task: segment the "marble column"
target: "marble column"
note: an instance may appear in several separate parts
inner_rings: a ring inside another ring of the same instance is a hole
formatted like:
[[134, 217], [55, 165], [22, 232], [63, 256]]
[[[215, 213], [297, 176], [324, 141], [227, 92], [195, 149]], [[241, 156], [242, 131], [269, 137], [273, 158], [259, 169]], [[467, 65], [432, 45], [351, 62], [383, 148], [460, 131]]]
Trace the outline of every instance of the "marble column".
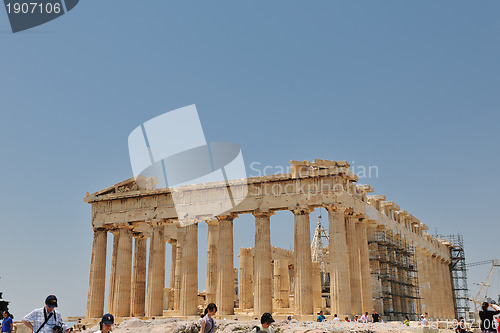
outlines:
[[131, 315], [138, 317], [143, 317], [145, 314], [145, 304], [146, 282], [146, 266], [147, 260], [146, 256], [147, 252], [147, 238], [142, 235], [134, 235], [135, 243], [133, 266], [132, 281], [131, 304]]
[[444, 262], [442, 258], [439, 258], [438, 263], [437, 261], [439, 273], [441, 277], [440, 279], [441, 281], [441, 295], [443, 308], [442, 311], [442, 318], [444, 319], [448, 319], [449, 301], [447, 291], [447, 287], [448, 289], [446, 278], [446, 274], [444, 270]]
[[181, 284], [180, 313], [183, 316], [197, 315], [198, 285], [198, 226], [197, 222], [192, 224], [189, 224], [184, 227], [185, 233], [185, 241], [187, 245], [183, 247], [183, 260]]
[[108, 294], [108, 298], [107, 313], [115, 313], [114, 308], [115, 289], [116, 285], [115, 283], [116, 279], [116, 265], [118, 254], [118, 249], [119, 231], [117, 230], [110, 231], [113, 235], [113, 245], [111, 261], [110, 274], [110, 280]]
[[219, 224], [218, 257], [217, 294], [217, 298], [218, 315], [234, 315], [234, 276], [233, 241], [233, 219], [237, 216], [231, 213], [230, 215], [218, 216]]
[[183, 262], [182, 258], [184, 242], [185, 238], [185, 233], [182, 227], [177, 227], [177, 237], [176, 260], [175, 272], [174, 295], [174, 310], [180, 311], [180, 303], [182, 272], [182, 268]]
[[445, 300], [444, 314], [446, 319], [451, 319], [455, 318], [454, 307], [453, 293], [453, 289], [451, 281], [451, 276], [450, 272], [449, 265], [446, 261], [442, 260], [441, 265], [443, 273], [443, 285]]
[[454, 281], [449, 262], [445, 262], [445, 272], [448, 278], [447, 281], [448, 288], [449, 308], [449, 313], [448, 318], [457, 318], [455, 311], [456, 304], [454, 288]]
[[169, 284], [169, 288], [173, 291], [175, 287], [175, 274], [176, 266], [177, 244], [177, 240], [170, 240], [169, 243], [171, 246], [171, 262], [170, 273]]
[[132, 266], [132, 231], [127, 228], [120, 228], [119, 233], [118, 248], [116, 266], [115, 294], [113, 306], [115, 317], [130, 317], [131, 280]]
[[174, 300], [175, 280], [175, 276], [177, 260], [177, 239], [171, 239], [167, 241], [171, 247], [171, 257], [170, 268], [169, 287], [164, 298], [164, 309], [169, 310], [174, 310]]
[[368, 248], [367, 226], [366, 222], [356, 222], [356, 233], [358, 236], [358, 253], [360, 265], [361, 281], [361, 294], [362, 306], [363, 312], [370, 312], [373, 307], [373, 298], [371, 284], [370, 264]]
[[436, 260], [436, 264], [439, 277], [439, 282], [440, 302], [441, 308], [440, 315], [442, 319], [446, 319], [447, 308], [448, 304], [448, 300], [446, 290], [446, 285], [445, 281], [446, 277], [444, 272], [443, 269], [443, 260], [441, 257], [437, 257]]
[[251, 248], [240, 248], [239, 261], [239, 273], [240, 277], [239, 282], [240, 282], [239, 295], [239, 305], [240, 309], [252, 309], [254, 300], [253, 295], [253, 257]]
[[313, 306], [311, 277], [312, 263], [310, 243], [311, 242], [310, 233], [310, 228], [309, 213], [312, 211], [307, 208], [301, 208], [293, 210], [294, 216], [294, 265], [295, 269], [294, 286], [294, 305], [295, 309], [294, 313], [297, 315], [309, 315], [313, 314]]
[[435, 255], [429, 254], [428, 258], [429, 266], [429, 271], [432, 272], [429, 276], [430, 278], [430, 289], [432, 300], [432, 314], [429, 313], [433, 318], [438, 319], [441, 317], [441, 303], [439, 291], [439, 275], [437, 272], [437, 266], [436, 262], [437, 260]]
[[148, 279], [146, 313], [146, 317], [163, 316], [163, 301], [165, 282], [165, 239], [164, 224], [161, 222], [152, 222], [152, 236], [150, 242], [150, 247]]
[[422, 252], [422, 259], [423, 263], [425, 280], [424, 279], [425, 285], [425, 293], [426, 311], [423, 313], [427, 312], [429, 316], [434, 316], [434, 311], [435, 305], [433, 295], [433, 290], [431, 284], [432, 276], [431, 271], [432, 273], [432, 268], [430, 262], [431, 258], [425, 248]]
[[417, 274], [419, 287], [420, 305], [420, 309], [416, 309], [418, 315], [420, 313], [422, 314], [427, 312], [426, 289], [425, 263], [425, 259], [423, 257], [422, 249], [417, 247], [415, 250], [417, 265]]
[[329, 223], [329, 241], [330, 252], [329, 250], [330, 284], [331, 314], [338, 314], [340, 319], [347, 315], [351, 314], [351, 291], [350, 284], [349, 261], [348, 249], [347, 244], [344, 211], [333, 207], [326, 207], [328, 211]]
[[312, 262], [312, 270], [311, 274], [313, 305], [314, 312], [315, 311], [320, 311], [322, 307], [322, 293], [321, 278], [321, 274], [320, 263], [318, 262]]
[[271, 251], [270, 228], [270, 216], [274, 214], [273, 212], [254, 212], [255, 220], [254, 272], [254, 315], [259, 316], [266, 312], [272, 313], [272, 264]]
[[219, 227], [219, 223], [217, 219], [213, 219], [207, 222], [208, 226], [207, 254], [207, 270], [206, 287], [206, 291], [207, 303], [216, 303], [217, 285], [217, 261], [218, 256], [217, 252]]
[[348, 216], [346, 219], [346, 234], [349, 256], [350, 277], [351, 295], [351, 310], [352, 314], [362, 314], [361, 291], [361, 276], [359, 268], [360, 267], [357, 240], [358, 238], [356, 234], [356, 218], [352, 216]]
[[289, 308], [289, 284], [288, 263], [288, 259], [274, 259], [274, 279], [273, 277], [274, 284], [274, 298], [277, 308]]
[[104, 313], [105, 283], [107, 236], [107, 230], [100, 228], [95, 228], [94, 233], [91, 260], [88, 295], [86, 313], [86, 318], [101, 318]]
[[[373, 309], [375, 309], [377, 313], [382, 314], [384, 313], [384, 306], [382, 282], [380, 278], [381, 270], [381, 266], [379, 260], [370, 260], [371, 283], [373, 298]], [[367, 229], [368, 233], [368, 240], [374, 240], [377, 231], [384, 227], [373, 224], [369, 224]], [[379, 252], [379, 246], [376, 241], [369, 243], [369, 256], [377, 259]]]

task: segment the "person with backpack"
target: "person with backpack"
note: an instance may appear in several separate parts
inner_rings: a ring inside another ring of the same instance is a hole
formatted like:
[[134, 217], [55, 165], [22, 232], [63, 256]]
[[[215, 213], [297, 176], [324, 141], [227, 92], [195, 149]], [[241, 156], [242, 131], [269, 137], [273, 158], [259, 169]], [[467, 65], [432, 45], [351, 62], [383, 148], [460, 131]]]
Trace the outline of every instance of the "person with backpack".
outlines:
[[216, 323], [213, 317], [217, 311], [217, 306], [213, 303], [209, 303], [204, 312], [204, 314], [200, 320], [201, 330], [200, 328], [200, 333], [211, 333], [215, 332], [215, 327]]
[[261, 317], [261, 325], [257, 326], [254, 326], [253, 330], [250, 332], [253, 333], [263, 332], [270, 333], [275, 333], [274, 329], [269, 326], [275, 321], [272, 316], [271, 314], [266, 312]]
[[31, 312], [25, 316], [22, 320], [25, 326], [32, 330], [33, 333], [53, 333], [57, 330], [57, 333], [68, 333], [69, 329], [62, 321], [62, 316], [54, 308], [58, 306], [57, 299], [55, 295], [49, 295], [45, 301], [45, 306], [42, 308], [36, 309]]

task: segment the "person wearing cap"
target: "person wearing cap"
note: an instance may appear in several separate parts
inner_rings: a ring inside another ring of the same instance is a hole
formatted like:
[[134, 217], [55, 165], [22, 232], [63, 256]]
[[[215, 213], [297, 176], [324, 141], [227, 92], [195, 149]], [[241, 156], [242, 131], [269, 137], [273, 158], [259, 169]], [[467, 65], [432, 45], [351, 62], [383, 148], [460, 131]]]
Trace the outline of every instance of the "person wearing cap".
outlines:
[[426, 315], [421, 315], [421, 325], [423, 326], [427, 326], [428, 322]]
[[58, 306], [57, 299], [55, 295], [49, 295], [45, 301], [45, 306], [42, 308], [36, 309], [31, 312], [25, 316], [22, 320], [25, 326], [32, 330], [33, 333], [53, 333], [55, 327], [62, 327], [63, 332], [68, 333], [69, 329], [62, 321], [62, 316], [54, 308]]
[[274, 333], [274, 330], [269, 326], [275, 321], [272, 316], [271, 314], [266, 312], [261, 317], [261, 325], [257, 326], [255, 326], [251, 332], [251, 333], [264, 332], [270, 333]]
[[106, 313], [108, 314], [103, 315], [101, 322], [99, 323], [100, 327], [100, 330], [95, 333], [109, 333], [111, 329], [111, 328], [114, 324], [114, 318], [112, 314]]

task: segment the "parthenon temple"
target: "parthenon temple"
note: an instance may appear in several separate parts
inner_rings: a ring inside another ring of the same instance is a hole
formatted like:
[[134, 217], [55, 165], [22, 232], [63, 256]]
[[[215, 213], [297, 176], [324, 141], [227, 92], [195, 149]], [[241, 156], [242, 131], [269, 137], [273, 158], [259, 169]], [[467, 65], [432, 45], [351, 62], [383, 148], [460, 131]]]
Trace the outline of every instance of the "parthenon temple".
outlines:
[[[200, 216], [188, 224], [179, 223], [170, 188], [150, 188], [140, 189], [133, 178], [92, 194], [87, 193], [84, 199], [92, 208], [93, 241], [86, 318], [100, 318], [105, 310], [107, 236], [113, 235], [106, 311], [118, 317], [186, 317], [197, 315], [207, 303], [217, 303], [218, 315], [247, 315], [255, 318], [265, 312], [276, 314], [292, 314], [298, 318], [310, 318], [321, 309], [340, 316], [358, 315], [375, 309], [386, 320], [398, 320], [407, 315], [414, 319], [426, 311], [432, 319], [455, 318], [453, 281], [450, 269], [450, 243], [430, 236], [426, 225], [383, 195], [368, 195], [374, 191], [371, 185], [357, 185], [358, 178], [350, 169], [349, 163], [342, 161], [315, 160], [311, 161], [292, 161], [290, 173], [248, 178], [235, 183], [231, 188], [233, 193], [238, 193], [238, 186], [247, 186], [245, 199], [222, 214], [208, 219]], [[289, 224], [294, 228], [293, 251], [271, 246], [270, 222], [275, 211], [291, 211], [294, 217]], [[241, 214], [252, 214], [255, 219], [255, 247], [239, 249], [239, 267], [234, 266], [233, 225]], [[224, 181], [186, 186], [183, 198], [184, 205], [211, 205], [227, 185]], [[310, 213], [317, 208], [325, 208], [329, 215], [325, 233], [327, 241], [319, 256], [311, 246]], [[207, 223], [206, 278], [198, 275], [198, 223]], [[170, 276], [166, 279], [165, 267], [167, 242], [171, 247]], [[199, 278], [206, 279], [206, 291], [198, 291]]]

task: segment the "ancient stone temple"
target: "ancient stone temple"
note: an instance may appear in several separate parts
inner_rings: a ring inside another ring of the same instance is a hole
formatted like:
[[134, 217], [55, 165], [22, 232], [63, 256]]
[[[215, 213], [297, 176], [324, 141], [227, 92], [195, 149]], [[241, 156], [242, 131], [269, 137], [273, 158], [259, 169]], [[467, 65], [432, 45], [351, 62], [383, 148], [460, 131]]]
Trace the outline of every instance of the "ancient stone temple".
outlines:
[[[322, 309], [340, 316], [358, 314], [374, 309], [389, 320], [428, 312], [430, 317], [441, 319], [455, 317], [454, 297], [450, 268], [450, 243], [435, 239], [427, 233], [428, 227], [383, 195], [368, 196], [374, 189], [368, 185], [359, 185], [347, 162], [317, 160], [300, 162], [292, 161], [291, 173], [244, 179], [241, 184], [248, 187], [248, 194], [244, 200], [222, 215], [207, 220], [202, 217], [185, 227], [179, 223], [169, 188], [139, 190], [133, 178], [87, 196], [83, 199], [92, 206], [92, 225], [94, 233], [86, 314], [86, 318], [100, 318], [105, 310], [107, 236], [113, 234], [113, 243], [108, 294], [107, 311], [118, 317], [194, 316], [207, 303], [216, 302], [219, 315], [246, 314], [256, 317], [264, 312], [293, 315], [305, 319]], [[320, 206], [328, 211], [328, 244], [324, 250], [323, 262], [312, 261], [309, 213]], [[271, 246], [270, 221], [275, 211], [293, 211], [294, 251], [289, 251]], [[234, 267], [233, 226], [236, 217], [242, 214], [252, 214], [255, 219], [255, 247], [239, 249], [239, 267]], [[222, 182], [191, 185], [182, 200], [185, 205], [210, 205], [227, 185]], [[207, 223], [207, 277], [198, 276], [198, 223]], [[172, 248], [170, 277], [165, 277], [166, 245]], [[206, 292], [198, 292], [198, 278], [206, 279]], [[239, 191], [233, 184], [232, 191]]]

